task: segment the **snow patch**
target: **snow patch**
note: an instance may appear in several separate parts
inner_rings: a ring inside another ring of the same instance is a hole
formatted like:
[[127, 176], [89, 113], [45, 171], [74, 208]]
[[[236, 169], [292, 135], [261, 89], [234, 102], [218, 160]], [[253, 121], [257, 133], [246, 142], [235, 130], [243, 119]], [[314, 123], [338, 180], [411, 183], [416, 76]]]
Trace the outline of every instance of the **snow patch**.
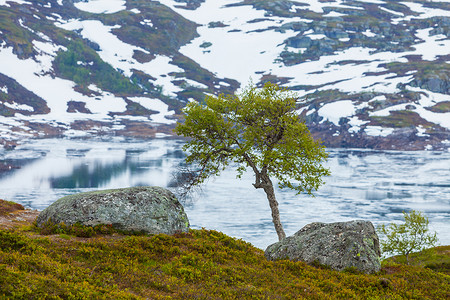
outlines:
[[190, 86], [201, 89], [207, 89], [208, 87], [208, 86], [202, 83], [189, 79], [187, 79], [187, 78], [183, 80]]
[[364, 131], [365, 131], [366, 134], [372, 136], [380, 136], [384, 137], [389, 135], [395, 130], [392, 128], [386, 128], [379, 126], [366, 126]]
[[404, 104], [400, 104], [388, 107], [384, 109], [369, 113], [370, 116], [384, 117], [389, 116], [392, 111], [395, 111], [406, 110], [406, 106], [410, 105], [408, 104], [410, 103], [402, 103]]
[[357, 116], [352, 116], [354, 117], [351, 117], [348, 123], [351, 126], [348, 131], [351, 133], [356, 133], [360, 131], [362, 125], [367, 124], [369, 121], [360, 120]]
[[8, 87], [6, 86], [2, 86], [4, 87], [0, 87], [0, 92], [3, 92], [4, 94], [8, 94]]
[[[416, 36], [425, 41], [423, 42], [412, 46], [416, 49], [415, 54], [419, 54], [422, 55], [422, 59], [431, 61], [435, 60], [438, 55], [446, 55], [449, 53], [448, 49], [450, 49], [450, 40], [440, 40], [440, 36], [430, 36], [430, 32], [433, 28], [429, 28], [425, 29], [417, 30]], [[450, 11], [449, 14], [450, 17]]]
[[430, 135], [425, 133], [426, 131], [426, 129], [422, 127], [424, 126], [420, 125], [416, 127], [417, 131], [418, 131], [417, 136], [423, 137], [427, 137]]
[[308, 34], [307, 37], [308, 37], [312, 40], [317, 40], [326, 38], [326, 35], [322, 34]]
[[34, 108], [28, 105], [24, 104], [12, 103], [4, 102], [3, 104], [8, 107], [15, 110], [30, 111], [34, 111]]
[[170, 137], [170, 135], [168, 134], [158, 132], [158, 133], [155, 134], [155, 137], [158, 138], [163, 138]]
[[175, 114], [173, 113], [176, 113], [172, 110], [168, 111], [168, 105], [158, 99], [155, 99], [143, 97], [129, 97], [128, 99], [134, 102], [138, 103], [147, 109], [160, 112], [158, 114], [154, 114], [150, 116], [152, 121], [158, 123], [168, 124], [172, 124], [176, 122], [175, 120], [170, 120], [165, 117], [167, 117]]
[[376, 34], [372, 32], [368, 29], [364, 32], [362, 32], [362, 34], [368, 37], [375, 37], [376, 35]]
[[414, 111], [418, 113], [422, 118], [428, 121], [433, 123], [438, 124], [443, 127], [450, 130], [450, 112], [444, 113], [436, 113], [428, 110], [422, 107], [417, 107]]
[[152, 20], [148, 19], [145, 19], [139, 23], [142, 25], [145, 25], [150, 27], [154, 27], [153, 26]]
[[386, 101], [386, 99], [387, 99], [385, 95], [380, 95], [378, 96], [377, 96], [368, 101], [368, 102], [379, 101]]
[[339, 17], [346, 16], [346, 14], [340, 13], [335, 11], [331, 11], [327, 14], [322, 16], [325, 17]]
[[355, 108], [351, 100], [342, 100], [323, 105], [318, 111], [319, 115], [323, 117], [338, 126], [339, 126], [339, 122], [341, 118], [349, 117], [355, 114]]
[[400, 12], [395, 11], [382, 7], [380, 7], [380, 9], [385, 11], [391, 14], [399, 16], [404, 16], [404, 14]]
[[87, 1], [74, 3], [74, 6], [80, 10], [92, 13], [99, 14], [112, 14], [126, 9], [126, 0], [89, 0]]

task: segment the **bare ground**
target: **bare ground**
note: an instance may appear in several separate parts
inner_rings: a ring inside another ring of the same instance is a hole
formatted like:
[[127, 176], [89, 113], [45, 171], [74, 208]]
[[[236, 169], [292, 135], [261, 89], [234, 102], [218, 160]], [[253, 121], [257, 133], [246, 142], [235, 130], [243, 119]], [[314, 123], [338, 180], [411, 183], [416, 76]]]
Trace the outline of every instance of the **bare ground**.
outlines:
[[36, 210], [24, 209], [26, 210], [18, 210], [8, 213], [4, 215], [0, 215], [0, 229], [8, 229], [8, 230], [22, 227], [25, 225], [31, 225], [37, 217], [38, 216], [40, 212]]

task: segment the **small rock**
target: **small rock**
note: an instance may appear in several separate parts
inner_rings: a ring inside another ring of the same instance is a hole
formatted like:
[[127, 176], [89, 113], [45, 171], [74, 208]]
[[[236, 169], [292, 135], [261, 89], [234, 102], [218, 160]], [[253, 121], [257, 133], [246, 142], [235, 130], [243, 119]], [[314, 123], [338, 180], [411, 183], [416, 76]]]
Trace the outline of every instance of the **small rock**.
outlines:
[[379, 247], [379, 239], [371, 222], [359, 220], [354, 221], [331, 223], [316, 223], [308, 224], [292, 236], [288, 237], [280, 242], [270, 245], [265, 252], [266, 258], [270, 260], [287, 259], [295, 261], [304, 261], [308, 263], [317, 262], [330, 267], [335, 270], [342, 270], [353, 267], [361, 272], [368, 273], [378, 272], [381, 267], [379, 258], [381, 254]]
[[143, 232], [151, 234], [156, 234], [160, 233], [169, 234], [173, 234], [179, 232], [187, 232], [189, 228], [189, 222], [183, 207], [179, 202], [173, 193], [166, 189], [159, 187], [133, 187], [128, 188], [90, 192], [72, 195], [61, 198], [42, 211], [36, 220], [37, 225], [41, 227], [49, 220], [57, 224], [63, 222], [67, 225], [71, 225], [78, 223], [88, 226], [93, 226], [101, 224], [111, 225], [117, 229], [133, 232]]

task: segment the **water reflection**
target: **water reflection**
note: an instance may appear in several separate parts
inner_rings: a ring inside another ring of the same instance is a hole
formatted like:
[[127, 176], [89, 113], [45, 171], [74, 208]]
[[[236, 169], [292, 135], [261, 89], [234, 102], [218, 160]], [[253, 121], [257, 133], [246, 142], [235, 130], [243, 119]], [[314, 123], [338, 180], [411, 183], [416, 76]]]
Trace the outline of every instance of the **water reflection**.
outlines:
[[[277, 190], [281, 216], [287, 234], [292, 234], [306, 224], [317, 221], [330, 222], [358, 219], [370, 220], [376, 224], [401, 220], [403, 210], [418, 209], [429, 215], [431, 227], [438, 232], [441, 243], [450, 245], [450, 152], [394, 152], [336, 149], [329, 149], [330, 157], [327, 164], [332, 174], [314, 198], [303, 195], [297, 196], [290, 190]], [[0, 164], [7, 162], [22, 168], [0, 173], [0, 198], [16, 201], [33, 208], [43, 209], [62, 196], [92, 190], [147, 185], [173, 187], [176, 181], [172, 174], [183, 160], [182, 141], [161, 139], [142, 141], [113, 139], [109, 141], [35, 140], [12, 151], [0, 150]], [[236, 173], [232, 170], [227, 170], [219, 177], [210, 180], [200, 193], [194, 195], [192, 201], [184, 203], [186, 211], [193, 227], [216, 229], [248, 241], [259, 247], [263, 248], [277, 239], [265, 193], [252, 187], [253, 177], [251, 173], [245, 174], [241, 180], [236, 179]]]

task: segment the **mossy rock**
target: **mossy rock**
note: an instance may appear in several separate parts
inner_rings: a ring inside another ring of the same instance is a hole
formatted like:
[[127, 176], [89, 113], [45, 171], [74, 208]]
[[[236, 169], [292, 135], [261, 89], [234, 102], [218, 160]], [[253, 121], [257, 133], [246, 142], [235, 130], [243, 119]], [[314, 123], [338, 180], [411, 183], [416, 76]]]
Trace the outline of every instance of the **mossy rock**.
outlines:
[[342, 271], [352, 269], [365, 273], [374, 273], [379, 271], [381, 267], [380, 260], [380, 255], [379, 240], [371, 221], [356, 220], [347, 222], [328, 223], [330, 224], [316, 222], [305, 226], [292, 236], [288, 237], [281, 241], [271, 245], [266, 249], [265, 253], [266, 259], [273, 260], [287, 259], [295, 261], [304, 261], [310, 264], [318, 264], [327, 266], [334, 270]]
[[189, 228], [189, 222], [183, 207], [179, 202], [173, 193], [166, 189], [159, 187], [133, 187], [118, 189], [97, 191], [72, 195], [64, 197], [58, 200], [41, 212], [36, 221], [38, 227], [42, 227], [49, 222], [56, 224], [63, 223], [67, 225], [81, 224], [87, 226], [94, 226], [102, 224], [107, 225], [111, 225], [116, 229], [129, 232], [139, 232], [151, 234], [173, 234], [183, 232], [187, 232]]

